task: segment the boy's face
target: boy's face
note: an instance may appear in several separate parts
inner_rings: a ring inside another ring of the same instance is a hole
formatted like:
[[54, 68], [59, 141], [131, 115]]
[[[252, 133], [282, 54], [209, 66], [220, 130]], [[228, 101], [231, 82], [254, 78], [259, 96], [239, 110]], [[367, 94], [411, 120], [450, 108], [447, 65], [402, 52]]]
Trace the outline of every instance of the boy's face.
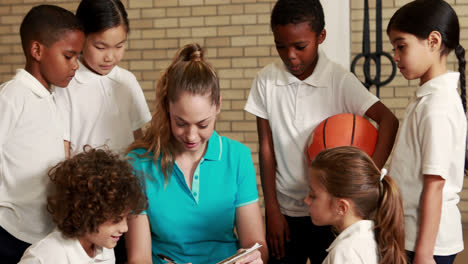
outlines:
[[36, 43], [38, 49], [31, 51], [33, 52], [33, 56], [39, 63], [39, 72], [35, 76], [46, 88], [50, 89], [50, 85], [54, 85], [60, 87], [66, 87], [74, 76], [75, 72], [78, 68], [77, 58], [81, 51], [84, 41], [84, 33], [76, 30], [71, 31], [66, 31], [62, 38], [54, 43], [47, 47], [44, 45]]
[[105, 247], [111, 249], [116, 246], [118, 241], [123, 234], [128, 230], [127, 222], [128, 212], [115, 220], [109, 220], [99, 226], [98, 232], [85, 234], [83, 237], [79, 238], [79, 240], [84, 249], [87, 250], [94, 248], [94, 246]]
[[100, 75], [106, 75], [120, 62], [124, 55], [125, 49], [125, 45], [127, 38], [127, 31], [126, 26], [120, 25], [100, 32], [88, 34], [83, 49], [83, 55], [82, 62], [89, 69]]
[[290, 73], [297, 77], [298, 79], [303, 80], [310, 76], [313, 72], [318, 59], [318, 45], [324, 41], [326, 34], [325, 29], [319, 33], [312, 31], [307, 21], [296, 24], [291, 23], [284, 25], [278, 25], [274, 28], [273, 33], [277, 51]]

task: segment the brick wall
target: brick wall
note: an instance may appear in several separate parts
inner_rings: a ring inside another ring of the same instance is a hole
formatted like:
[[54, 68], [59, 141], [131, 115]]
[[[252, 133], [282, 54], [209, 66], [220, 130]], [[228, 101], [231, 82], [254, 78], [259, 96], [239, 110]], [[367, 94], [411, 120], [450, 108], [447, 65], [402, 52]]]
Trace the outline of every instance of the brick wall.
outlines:
[[[258, 150], [255, 117], [242, 111], [248, 95], [252, 79], [256, 72], [276, 58], [272, 35], [269, 26], [270, 10], [276, 0], [123, 0], [130, 18], [131, 28], [126, 55], [120, 65], [134, 73], [142, 86], [151, 109], [153, 108], [154, 87], [161, 70], [168, 66], [176, 50], [185, 44], [196, 41], [207, 48], [208, 61], [214, 65], [220, 76], [223, 100], [222, 111], [218, 120], [216, 129], [221, 134], [241, 141], [251, 148], [255, 164], [258, 164]], [[14, 75], [15, 69], [24, 67], [24, 60], [20, 44], [19, 25], [23, 17], [32, 6], [42, 3], [56, 4], [75, 12], [79, 0], [0, 0], [0, 82], [7, 81]], [[386, 87], [381, 88], [380, 94], [383, 102], [401, 119], [405, 108], [417, 82], [405, 80], [398, 72], [396, 78]], [[361, 51], [363, 8], [363, 0], [353, 0], [351, 4], [351, 42], [352, 58]], [[468, 0], [451, 0], [447, 1], [454, 6], [459, 16], [462, 27], [462, 45], [468, 48]], [[409, 1], [397, 0], [383, 0], [383, 24], [384, 30], [389, 19], [396, 9]], [[468, 222], [468, 188], [462, 195], [460, 207], [464, 213], [464, 221]], [[390, 52], [391, 48], [384, 31], [383, 35], [384, 50]], [[387, 75], [391, 72], [390, 64], [385, 62], [382, 72]], [[371, 41], [375, 40], [375, 23], [371, 22]], [[449, 60], [451, 70], [456, 68], [455, 59], [452, 55]], [[370, 18], [375, 19], [375, 10], [370, 10]], [[369, 1], [371, 7], [375, 7], [375, 1]], [[358, 70], [358, 76], [363, 76]]]

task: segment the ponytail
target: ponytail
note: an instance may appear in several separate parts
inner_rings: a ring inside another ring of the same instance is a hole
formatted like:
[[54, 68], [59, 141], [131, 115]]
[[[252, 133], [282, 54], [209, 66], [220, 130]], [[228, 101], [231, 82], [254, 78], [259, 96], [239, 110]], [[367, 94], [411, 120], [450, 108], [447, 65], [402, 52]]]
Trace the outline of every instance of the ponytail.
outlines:
[[[460, 76], [460, 89], [461, 93], [460, 94], [463, 107], [465, 113], [467, 112], [466, 105], [466, 79], [465, 68], [466, 64], [465, 55], [465, 49], [459, 44], [455, 49], [455, 54], [458, 60]], [[465, 150], [465, 167], [464, 165], [465, 170], [468, 170], [468, 157]]]
[[464, 111], [467, 112], [466, 105], [466, 79], [465, 68], [466, 64], [465, 55], [465, 49], [459, 44], [455, 49], [455, 54], [458, 60], [459, 67], [458, 69], [460, 73], [460, 82], [461, 98]]
[[155, 103], [156, 107], [155, 112], [150, 123], [150, 127], [146, 130], [142, 138], [137, 140], [129, 146], [127, 152], [129, 152], [135, 149], [142, 148], [146, 149], [146, 152], [142, 156], [147, 156], [152, 150], [153, 154], [153, 162], [156, 164], [159, 157], [162, 153], [161, 162], [161, 168], [166, 184], [169, 180], [169, 176], [172, 172], [172, 168], [174, 164], [174, 157], [173, 148], [171, 140], [172, 135], [170, 125], [170, 118], [169, 116], [167, 95], [168, 87], [167, 85], [168, 81], [168, 70], [166, 70], [159, 79], [156, 86], [156, 101]]
[[380, 202], [375, 219], [375, 235], [378, 246], [378, 250], [380, 255], [380, 260], [379, 264], [385, 264], [389, 263], [396, 264], [407, 264], [404, 243], [405, 243], [404, 222], [404, 217], [401, 197], [397, 186], [393, 179], [389, 176], [385, 176], [382, 180], [380, 190], [381, 188], [381, 195]]

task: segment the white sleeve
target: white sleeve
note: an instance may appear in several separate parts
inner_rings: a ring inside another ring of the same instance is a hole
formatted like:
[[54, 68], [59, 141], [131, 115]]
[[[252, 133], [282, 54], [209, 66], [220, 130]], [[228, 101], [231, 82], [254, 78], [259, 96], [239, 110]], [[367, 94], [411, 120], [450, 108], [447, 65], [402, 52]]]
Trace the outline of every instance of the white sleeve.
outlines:
[[130, 87], [130, 91], [132, 98], [132, 102], [130, 111], [131, 123], [133, 131], [138, 129], [151, 120], [151, 114], [148, 107], [143, 91], [141, 87], [133, 74], [129, 73], [131, 74]]
[[19, 115], [19, 114], [15, 109], [11, 102], [6, 97], [2, 96], [0, 96], [0, 149], [2, 149], [2, 147], [6, 142], [10, 134], [14, 128], [18, 119]]
[[418, 130], [421, 147], [422, 159], [422, 174], [438, 175], [445, 179], [446, 179], [449, 173], [449, 168], [453, 155], [447, 154], [455, 152], [453, 148], [457, 143], [461, 144], [460, 142], [456, 142], [455, 130], [457, 126], [446, 112], [438, 110], [440, 111], [431, 111], [425, 114], [423, 118], [420, 122], [420, 125]]
[[258, 73], [256, 77], [253, 81], [246, 105], [245, 106], [244, 110], [256, 116], [264, 119], [268, 119], [268, 115], [266, 105], [266, 83]]
[[363, 85], [357, 78], [354, 74], [348, 72], [343, 75], [340, 83], [338, 92], [342, 95], [337, 97], [344, 101], [341, 102], [346, 112], [351, 113], [357, 114], [361, 116], [364, 116], [368, 109], [377, 102], [380, 100], [368, 90]]

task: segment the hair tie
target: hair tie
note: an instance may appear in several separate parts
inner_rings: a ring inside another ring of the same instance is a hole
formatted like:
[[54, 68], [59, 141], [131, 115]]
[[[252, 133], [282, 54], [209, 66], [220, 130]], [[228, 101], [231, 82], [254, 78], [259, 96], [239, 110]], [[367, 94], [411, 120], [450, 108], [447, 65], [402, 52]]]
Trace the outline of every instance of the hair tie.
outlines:
[[190, 59], [193, 61], [201, 61], [202, 54], [201, 51], [195, 51], [191, 54]]
[[380, 181], [382, 181], [385, 176], [386, 176], [387, 172], [387, 171], [384, 167], [381, 171]]

